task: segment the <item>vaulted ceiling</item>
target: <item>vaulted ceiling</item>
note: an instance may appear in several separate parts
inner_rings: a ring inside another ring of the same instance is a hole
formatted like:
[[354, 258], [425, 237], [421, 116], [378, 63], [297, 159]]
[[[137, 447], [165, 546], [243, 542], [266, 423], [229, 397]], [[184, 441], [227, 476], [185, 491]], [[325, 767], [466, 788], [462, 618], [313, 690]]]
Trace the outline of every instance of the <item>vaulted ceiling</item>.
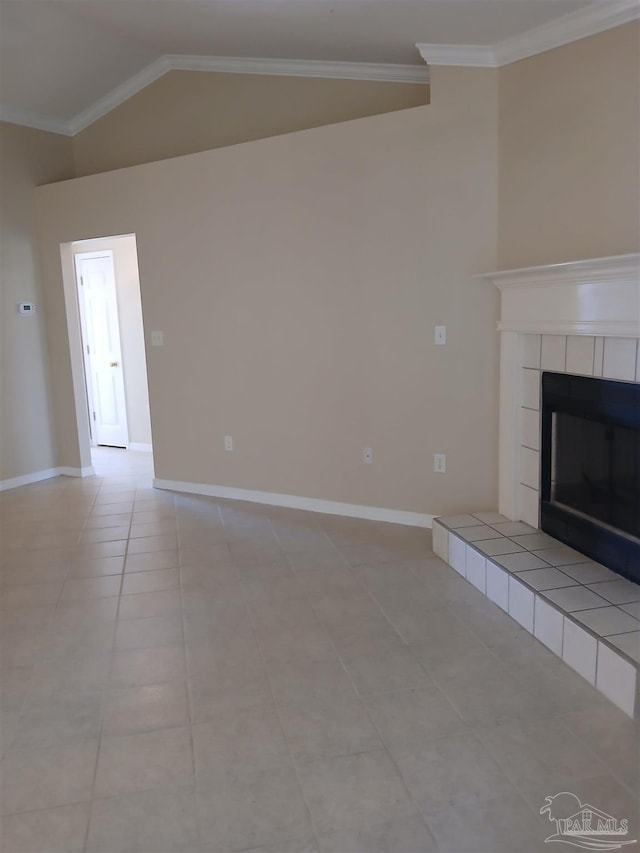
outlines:
[[73, 119], [167, 55], [241, 57], [425, 66], [415, 43], [437, 46], [476, 46], [482, 49], [519, 38], [533, 30], [549, 30], [555, 21], [576, 20], [581, 14], [599, 15], [604, 6], [629, 10], [635, 0], [0, 0], [0, 108], [5, 119], [34, 125], [73, 126]]

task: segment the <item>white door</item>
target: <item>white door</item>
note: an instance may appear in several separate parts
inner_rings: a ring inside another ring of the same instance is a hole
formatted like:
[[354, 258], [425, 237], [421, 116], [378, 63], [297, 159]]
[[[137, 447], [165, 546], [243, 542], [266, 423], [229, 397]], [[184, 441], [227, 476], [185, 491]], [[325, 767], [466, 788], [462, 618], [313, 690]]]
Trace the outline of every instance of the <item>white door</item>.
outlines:
[[76, 266], [87, 385], [87, 391], [92, 438], [95, 444], [122, 447], [128, 447], [128, 434], [115, 279], [112, 252], [107, 251], [99, 253], [76, 254]]

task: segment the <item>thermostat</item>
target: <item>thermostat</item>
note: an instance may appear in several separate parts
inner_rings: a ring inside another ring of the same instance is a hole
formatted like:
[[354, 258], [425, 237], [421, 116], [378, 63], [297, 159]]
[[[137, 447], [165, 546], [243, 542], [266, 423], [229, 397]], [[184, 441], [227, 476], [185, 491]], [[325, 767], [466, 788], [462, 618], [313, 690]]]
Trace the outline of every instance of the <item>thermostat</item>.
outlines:
[[35, 308], [35, 304], [30, 302], [23, 302], [18, 304], [18, 312], [23, 315], [34, 314], [36, 309]]

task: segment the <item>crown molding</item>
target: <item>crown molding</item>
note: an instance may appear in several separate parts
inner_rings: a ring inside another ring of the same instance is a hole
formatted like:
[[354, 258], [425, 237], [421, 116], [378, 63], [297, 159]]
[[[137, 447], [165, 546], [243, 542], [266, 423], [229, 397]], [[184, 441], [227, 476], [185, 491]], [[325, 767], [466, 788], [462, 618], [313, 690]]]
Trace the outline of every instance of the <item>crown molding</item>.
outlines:
[[21, 125], [35, 129], [62, 135], [70, 135], [69, 122], [62, 120], [55, 119], [49, 116], [26, 112], [17, 111], [0, 107], [0, 121], [11, 124]]
[[494, 47], [490, 45], [468, 45], [416, 43], [416, 47], [425, 62], [430, 66], [453, 66], [476, 67], [496, 67]]
[[167, 55], [163, 58], [168, 61], [172, 70], [184, 70], [281, 76], [311, 77], [420, 84], [429, 82], [428, 68], [421, 65], [402, 65], [350, 62], [333, 62], [309, 60], [291, 60], [218, 56]]
[[582, 10], [567, 14], [548, 23], [529, 30], [519, 35], [494, 44], [493, 49], [497, 67], [505, 65], [579, 40], [638, 19], [640, 15], [640, 0], [608, 0], [608, 2], [594, 4]]
[[161, 56], [146, 66], [140, 71], [96, 101], [87, 108], [78, 113], [68, 122], [69, 134], [73, 136], [142, 90], [172, 69], [167, 56]]
[[137, 74], [112, 90], [89, 107], [76, 115], [67, 124], [69, 134], [75, 135], [168, 72], [174, 70], [279, 76], [314, 77], [332, 79], [348, 79], [368, 81], [426, 84], [429, 80], [428, 68], [421, 66], [299, 60], [289, 60], [231, 57], [186, 55], [164, 55], [148, 65]]
[[584, 9], [565, 15], [550, 22], [491, 45], [456, 45], [416, 43], [416, 47], [427, 64], [495, 68], [574, 42], [640, 18], [640, 0], [611, 0], [611, 2], [596, 3]]

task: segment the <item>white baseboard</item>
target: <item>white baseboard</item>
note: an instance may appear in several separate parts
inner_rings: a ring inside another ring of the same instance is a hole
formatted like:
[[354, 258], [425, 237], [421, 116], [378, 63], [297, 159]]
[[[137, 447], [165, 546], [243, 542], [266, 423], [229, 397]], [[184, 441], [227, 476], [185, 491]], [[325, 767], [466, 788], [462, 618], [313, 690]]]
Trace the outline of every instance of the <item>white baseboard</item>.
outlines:
[[133, 442], [129, 442], [128, 449], [133, 451], [140, 452], [152, 452], [152, 444]]
[[82, 477], [92, 476], [96, 473], [92, 465], [80, 468], [62, 466], [44, 470], [0, 481], [0, 492], [20, 487], [53, 478], [59, 476]]
[[82, 477], [82, 478], [95, 475], [95, 470], [93, 466], [86, 466], [81, 468], [71, 467], [62, 467], [57, 470], [61, 475], [73, 477]]
[[61, 472], [59, 468], [51, 468], [7, 479], [0, 481], [0, 491], [9, 490], [49, 479], [60, 475]]
[[219, 498], [244, 501], [334, 515], [344, 516], [424, 528], [430, 528], [435, 516], [431, 515], [370, 506], [338, 502], [292, 495], [250, 490], [232, 487], [159, 479], [152, 481], [155, 488]]

